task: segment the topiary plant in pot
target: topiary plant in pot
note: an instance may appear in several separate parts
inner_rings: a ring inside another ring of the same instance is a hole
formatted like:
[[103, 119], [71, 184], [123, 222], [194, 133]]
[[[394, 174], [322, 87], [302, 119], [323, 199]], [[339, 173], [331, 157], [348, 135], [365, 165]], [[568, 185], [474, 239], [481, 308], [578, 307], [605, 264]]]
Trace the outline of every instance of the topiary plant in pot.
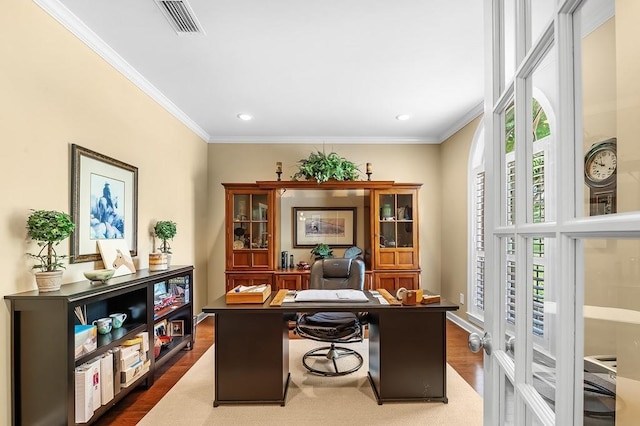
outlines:
[[317, 151], [311, 153], [308, 158], [298, 161], [298, 171], [290, 178], [293, 180], [305, 179], [307, 180], [314, 179], [319, 183], [325, 182], [331, 179], [339, 181], [353, 181], [359, 179], [359, 170], [355, 164], [333, 152], [326, 154], [323, 152]]
[[158, 221], [154, 227], [154, 235], [162, 241], [160, 248], [161, 253], [171, 254], [171, 248], [167, 240], [173, 239], [177, 232], [177, 226], [175, 222], [171, 221]]
[[41, 249], [37, 254], [27, 253], [31, 258], [37, 259], [38, 263], [32, 267], [41, 271], [36, 274], [36, 282], [40, 291], [43, 292], [59, 290], [61, 284], [63, 271], [59, 269], [66, 269], [61, 260], [69, 256], [63, 255], [58, 255], [55, 248], [59, 243], [69, 237], [75, 229], [75, 225], [72, 220], [70, 215], [59, 211], [36, 210], [32, 210], [32, 214], [27, 218], [27, 231], [28, 237], [37, 242]]

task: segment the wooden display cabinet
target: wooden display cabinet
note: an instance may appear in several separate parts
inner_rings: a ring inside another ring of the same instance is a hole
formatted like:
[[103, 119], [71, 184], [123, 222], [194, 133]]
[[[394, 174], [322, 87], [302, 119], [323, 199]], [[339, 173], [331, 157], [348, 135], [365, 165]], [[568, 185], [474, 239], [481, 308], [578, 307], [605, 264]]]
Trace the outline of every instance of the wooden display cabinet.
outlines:
[[364, 220], [365, 233], [357, 240], [363, 251], [367, 270], [365, 285], [366, 289], [383, 288], [393, 291], [401, 287], [412, 289], [420, 288], [418, 194], [421, 184], [397, 184], [391, 181], [380, 181], [326, 182], [319, 184], [314, 181], [259, 181], [254, 183], [224, 183], [226, 202], [226, 239], [225, 243], [226, 259], [226, 292], [238, 285], [254, 285], [270, 283], [273, 291], [284, 288], [299, 290], [308, 288], [308, 272], [295, 270], [278, 270], [281, 234], [290, 230], [280, 228], [279, 208], [281, 190], [364, 190], [363, 208], [361, 214]]
[[[152, 272], [141, 270], [134, 274], [112, 278], [104, 284], [93, 284], [87, 280], [62, 285], [59, 291], [40, 293], [36, 290], [4, 296], [10, 302], [12, 358], [12, 411], [13, 425], [75, 425], [75, 368], [89, 361], [101, 356], [142, 332], [149, 332], [149, 370], [127, 387], [116, 391], [112, 400], [96, 409], [88, 423], [92, 423], [126, 395], [140, 385], [151, 386], [158, 366], [182, 349], [192, 347], [193, 341], [193, 266], [175, 266], [167, 271]], [[81, 325], [74, 312], [77, 307], [86, 313], [87, 323], [114, 313], [125, 313], [129, 315], [122, 326], [104, 335], [98, 334], [97, 348], [88, 353], [75, 355], [75, 325]], [[155, 325], [164, 319], [169, 323], [175, 320], [181, 321], [182, 331], [158, 359], [154, 358], [153, 338]], [[172, 300], [162, 298], [166, 305], [158, 309], [154, 295], [160, 283], [166, 283], [165, 293], [173, 283], [182, 288]]]
[[371, 194], [371, 214], [372, 264], [374, 288], [384, 288], [395, 294], [395, 290], [403, 287], [409, 289], [416, 289], [420, 287], [418, 203], [418, 185], [396, 185], [389, 189], [374, 190]]

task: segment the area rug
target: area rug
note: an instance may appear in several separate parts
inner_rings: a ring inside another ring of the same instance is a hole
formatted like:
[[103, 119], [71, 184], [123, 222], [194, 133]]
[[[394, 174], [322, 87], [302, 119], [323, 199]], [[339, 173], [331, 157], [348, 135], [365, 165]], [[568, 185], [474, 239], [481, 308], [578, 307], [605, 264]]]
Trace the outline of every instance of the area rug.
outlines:
[[285, 406], [273, 405], [221, 406], [214, 408], [213, 362], [214, 352], [212, 346], [181, 379], [138, 424], [151, 426], [212, 425], [368, 425], [482, 425], [482, 398], [447, 364], [447, 388], [448, 404], [438, 402], [386, 403], [378, 406], [367, 378], [368, 354], [366, 342], [348, 345], [363, 354], [364, 366], [356, 372], [343, 377], [322, 377], [309, 374], [301, 363], [302, 355], [311, 348], [318, 346], [318, 342], [307, 340], [290, 340], [290, 366], [291, 378]]

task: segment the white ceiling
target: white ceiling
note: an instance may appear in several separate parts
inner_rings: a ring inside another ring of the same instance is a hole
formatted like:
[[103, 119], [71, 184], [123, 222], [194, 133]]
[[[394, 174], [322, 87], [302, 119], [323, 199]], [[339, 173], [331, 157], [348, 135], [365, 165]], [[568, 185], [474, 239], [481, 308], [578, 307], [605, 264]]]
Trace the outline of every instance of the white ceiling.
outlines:
[[[205, 34], [177, 35], [154, 0], [34, 0], [208, 142], [297, 142], [440, 143], [481, 112], [483, 93], [483, 1], [472, 0], [187, 0]], [[254, 119], [245, 123], [236, 117], [240, 113], [250, 113]], [[410, 114], [412, 119], [405, 121], [395, 120], [397, 114]]]

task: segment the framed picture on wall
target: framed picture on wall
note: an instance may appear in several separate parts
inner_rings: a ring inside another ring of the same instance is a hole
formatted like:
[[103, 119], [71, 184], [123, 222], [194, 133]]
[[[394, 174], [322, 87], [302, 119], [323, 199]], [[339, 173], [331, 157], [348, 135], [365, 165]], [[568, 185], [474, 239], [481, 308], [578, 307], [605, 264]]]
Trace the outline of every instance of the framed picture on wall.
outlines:
[[356, 245], [356, 208], [352, 207], [344, 208], [340, 207], [330, 208], [308, 207], [294, 207], [292, 216], [293, 236], [293, 247], [313, 247], [320, 243], [328, 244], [332, 247], [351, 247]]
[[101, 260], [97, 241], [107, 239], [125, 240], [131, 257], [137, 256], [137, 198], [138, 168], [74, 144], [72, 144], [71, 190], [72, 194], [71, 216], [77, 228], [71, 237], [70, 261], [74, 263]]

